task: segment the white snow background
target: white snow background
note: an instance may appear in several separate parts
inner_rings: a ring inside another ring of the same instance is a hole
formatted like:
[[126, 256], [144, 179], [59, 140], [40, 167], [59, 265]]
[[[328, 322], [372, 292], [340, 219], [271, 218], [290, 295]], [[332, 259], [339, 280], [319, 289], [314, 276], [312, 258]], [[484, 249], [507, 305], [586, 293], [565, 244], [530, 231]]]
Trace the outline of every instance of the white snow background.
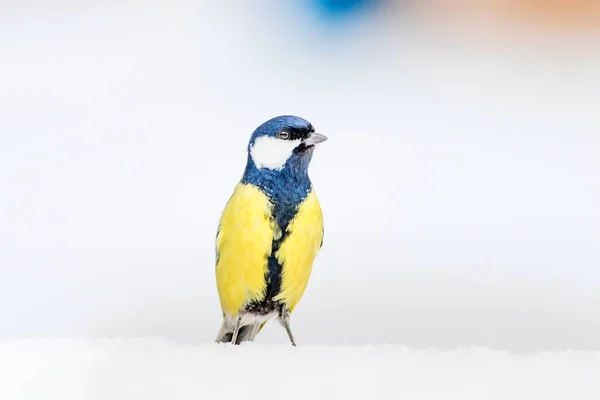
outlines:
[[[599, 399], [598, 351], [600, 347], [600, 118], [600, 44], [597, 35], [540, 37], [515, 32], [495, 38], [477, 33], [478, 24], [422, 24], [399, 5], [346, 27], [318, 22], [299, 2], [191, 1], [152, 2], [26, 1], [0, 3], [0, 338], [0, 399], [72, 399], [256, 397], [460, 398]], [[258, 124], [280, 113], [304, 116], [330, 139], [316, 151], [310, 173], [325, 214], [325, 241], [305, 295], [291, 320], [299, 348], [292, 349], [278, 324], [268, 325], [255, 343], [231, 349], [213, 344], [221, 319], [214, 279], [214, 239], [219, 215], [245, 165], [247, 137]]]
[[189, 399], [236, 398], [255, 399], [273, 398], [296, 399], [394, 399], [429, 400], [560, 399], [597, 400], [600, 395], [600, 354], [596, 352], [565, 352], [530, 355], [514, 355], [504, 352], [472, 348], [452, 351], [414, 350], [399, 346], [311, 346], [299, 347], [246, 344], [233, 348], [229, 346], [179, 344], [165, 339], [149, 339], [132, 340], [0, 340], [0, 373], [3, 379], [0, 385], [1, 399], [39, 399], [50, 400], [109, 399]]

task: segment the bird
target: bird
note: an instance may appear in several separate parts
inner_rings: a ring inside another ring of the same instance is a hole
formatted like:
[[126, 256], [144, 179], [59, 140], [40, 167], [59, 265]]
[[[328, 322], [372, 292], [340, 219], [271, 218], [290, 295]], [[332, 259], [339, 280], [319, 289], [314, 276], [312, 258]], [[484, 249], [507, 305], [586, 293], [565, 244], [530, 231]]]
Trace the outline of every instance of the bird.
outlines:
[[290, 316], [300, 300], [307, 286], [315, 259], [323, 244], [324, 230], [322, 210], [307, 171], [316, 145], [327, 140], [326, 136], [316, 132], [312, 124], [302, 118], [291, 115], [281, 115], [264, 122], [253, 131], [247, 147], [247, 162], [243, 175], [226, 204], [219, 221], [215, 244], [216, 250], [216, 281], [223, 318], [216, 342], [238, 345], [244, 342], [251, 342], [268, 321], [276, 318], [286, 331], [292, 345], [297, 346], [290, 325]]

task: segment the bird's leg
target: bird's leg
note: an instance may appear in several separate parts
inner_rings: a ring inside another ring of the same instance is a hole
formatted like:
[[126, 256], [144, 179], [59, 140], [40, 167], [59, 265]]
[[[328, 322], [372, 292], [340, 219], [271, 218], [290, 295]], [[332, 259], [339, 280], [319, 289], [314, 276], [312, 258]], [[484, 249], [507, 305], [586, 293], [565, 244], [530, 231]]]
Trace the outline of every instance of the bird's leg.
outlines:
[[242, 318], [240, 314], [237, 319], [236, 324], [233, 331], [231, 342], [232, 343], [235, 345], [236, 345], [238, 335], [240, 328]]
[[254, 340], [254, 339], [256, 336], [260, 327], [260, 324], [258, 323], [254, 323], [252, 326], [252, 330], [249, 337], [249, 340]]
[[285, 328], [290, 340], [292, 345], [296, 347], [296, 345], [290, 326], [290, 315], [288, 310], [282, 308], [282, 309], [279, 316], [279, 320], [282, 326]]

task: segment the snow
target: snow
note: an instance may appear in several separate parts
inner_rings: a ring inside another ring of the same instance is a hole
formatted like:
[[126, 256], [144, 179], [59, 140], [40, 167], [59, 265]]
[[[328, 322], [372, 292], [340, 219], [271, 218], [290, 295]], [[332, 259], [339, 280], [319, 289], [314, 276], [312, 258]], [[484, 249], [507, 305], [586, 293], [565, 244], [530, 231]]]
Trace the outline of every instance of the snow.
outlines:
[[102, 399], [116, 400], [121, 399], [256, 399], [283, 398], [288, 399], [347, 398], [370, 399], [504, 399], [575, 399], [580, 400], [600, 398], [600, 353], [592, 351], [565, 351], [520, 355], [478, 348], [470, 348], [442, 351], [433, 349], [415, 350], [400, 345], [330, 346], [303, 346], [248, 344], [236, 347], [209, 343], [199, 344], [182, 343], [156, 337], [135, 339], [0, 339], [0, 398], [8, 400], [53, 399], [67, 400]]

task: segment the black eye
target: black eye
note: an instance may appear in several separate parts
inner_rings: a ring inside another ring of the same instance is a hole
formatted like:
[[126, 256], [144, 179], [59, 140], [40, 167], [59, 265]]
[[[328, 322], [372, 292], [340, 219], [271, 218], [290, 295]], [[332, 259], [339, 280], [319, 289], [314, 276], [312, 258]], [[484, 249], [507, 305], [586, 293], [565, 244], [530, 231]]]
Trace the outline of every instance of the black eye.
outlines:
[[290, 135], [288, 132], [284, 131], [283, 131], [279, 133], [279, 137], [284, 140], [285, 140], [289, 139]]

